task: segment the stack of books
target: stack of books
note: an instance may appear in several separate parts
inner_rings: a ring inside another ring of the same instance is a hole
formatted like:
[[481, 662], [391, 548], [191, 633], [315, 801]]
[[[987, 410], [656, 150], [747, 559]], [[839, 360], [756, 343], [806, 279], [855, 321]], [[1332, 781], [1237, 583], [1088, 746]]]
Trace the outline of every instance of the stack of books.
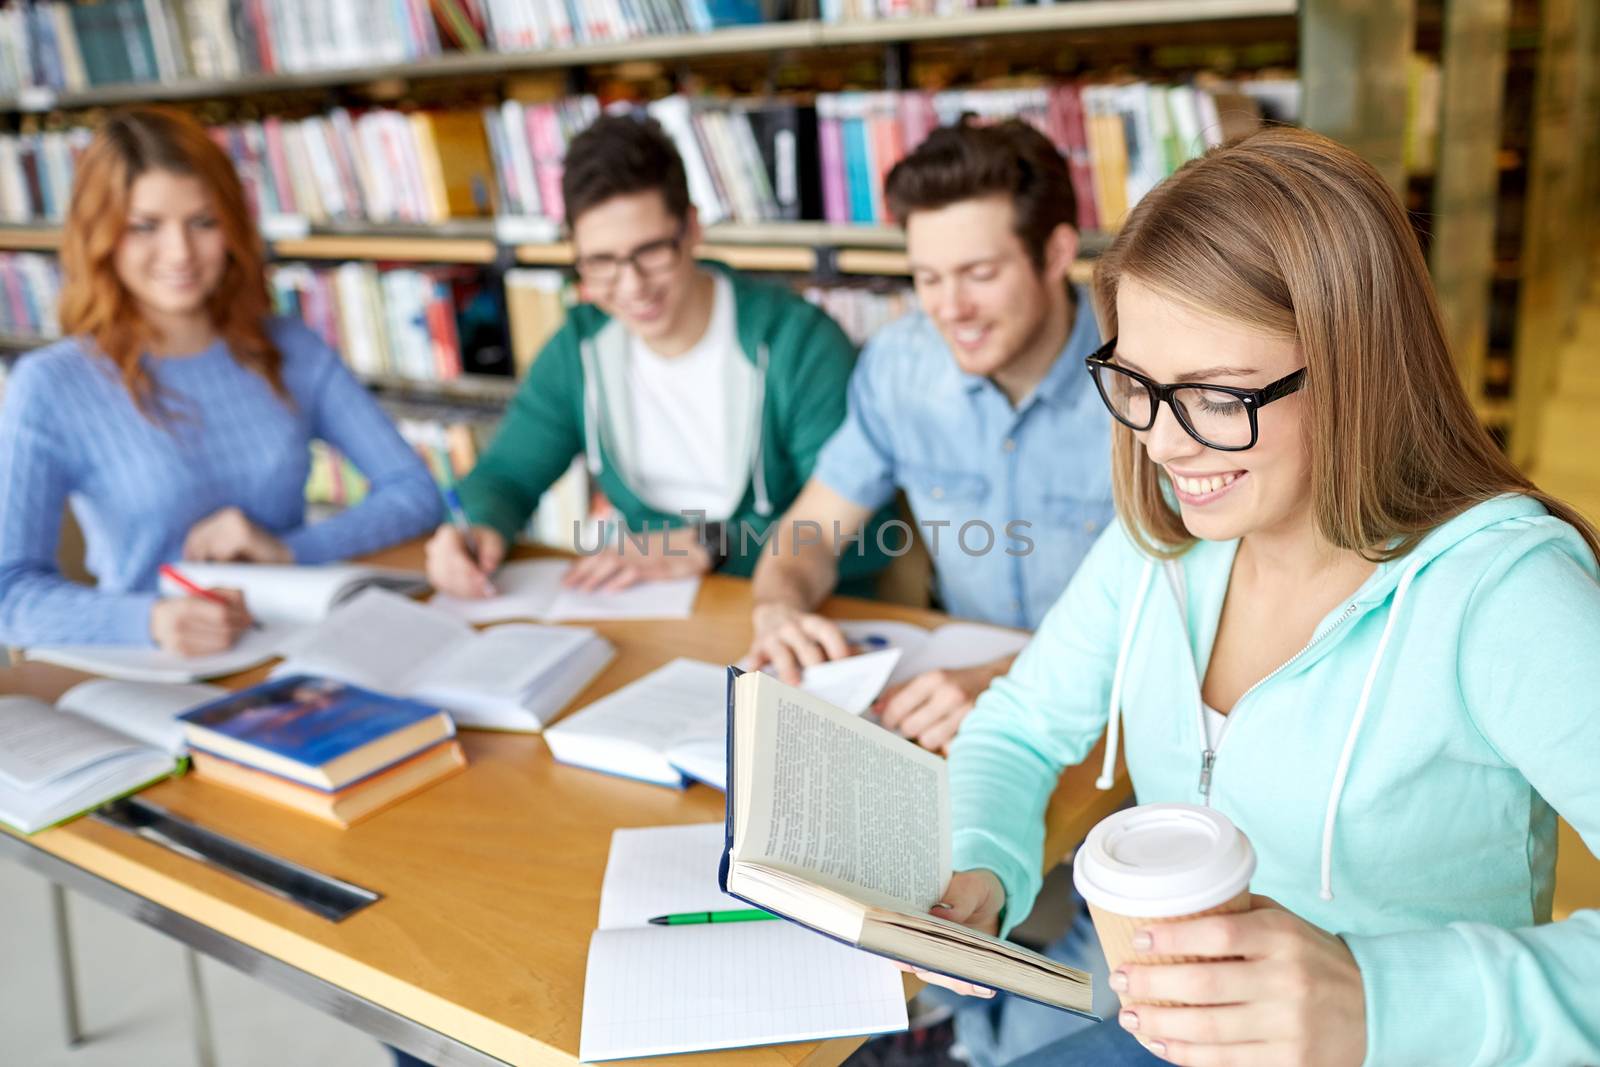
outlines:
[[0, 253], [0, 333], [13, 338], [54, 338], [60, 335], [57, 311], [61, 282], [59, 266], [54, 257], [31, 253]]
[[542, 103], [524, 103], [513, 99], [481, 111], [481, 119], [489, 144], [498, 185], [500, 213], [514, 217], [544, 219], [552, 223], [547, 232], [552, 237], [564, 214], [561, 183], [565, 153], [569, 142], [601, 114], [598, 98], [590, 94]]
[[802, 291], [806, 300], [822, 308], [838, 323], [857, 346], [863, 345], [884, 326], [917, 307], [914, 289], [902, 284], [883, 285], [838, 285], [834, 286], [808, 285]]
[[487, 39], [500, 51], [527, 51], [634, 39], [639, 37], [707, 32], [725, 26], [765, 22], [764, 5], [757, 0], [572, 0], [483, 0], [481, 5], [487, 27]]
[[321, 678], [293, 674], [205, 704], [181, 716], [195, 775], [301, 812], [344, 828], [459, 771], [466, 763], [450, 716], [436, 707]]

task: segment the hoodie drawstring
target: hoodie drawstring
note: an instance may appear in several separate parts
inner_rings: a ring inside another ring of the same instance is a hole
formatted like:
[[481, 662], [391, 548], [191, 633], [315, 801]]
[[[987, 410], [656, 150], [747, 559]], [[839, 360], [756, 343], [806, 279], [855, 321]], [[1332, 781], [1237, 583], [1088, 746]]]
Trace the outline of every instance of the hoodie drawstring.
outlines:
[[1157, 562], [1149, 559], [1143, 569], [1129, 620], [1124, 629], [1114, 673], [1109, 703], [1106, 748], [1101, 774], [1095, 781], [1096, 788], [1103, 791], [1110, 790], [1114, 784], [1115, 767], [1118, 753], [1120, 729], [1120, 706], [1126, 668], [1134, 636]]
[[1331, 868], [1333, 840], [1338, 807], [1350, 766], [1356, 741], [1368, 709], [1372, 690], [1396, 621], [1412, 581], [1427, 559], [1418, 559], [1406, 571], [1400, 580], [1375, 654], [1366, 676], [1357, 707], [1349, 728], [1330, 791], [1325, 814], [1321, 847], [1321, 898], [1326, 902], [1334, 899], [1331, 883]]
[[754, 403], [755, 433], [756, 439], [752, 464], [752, 477], [754, 488], [756, 513], [763, 518], [771, 515], [773, 510], [767, 490], [764, 468], [764, 411], [766, 382], [769, 360], [769, 351], [767, 345], [763, 344], [758, 348]]

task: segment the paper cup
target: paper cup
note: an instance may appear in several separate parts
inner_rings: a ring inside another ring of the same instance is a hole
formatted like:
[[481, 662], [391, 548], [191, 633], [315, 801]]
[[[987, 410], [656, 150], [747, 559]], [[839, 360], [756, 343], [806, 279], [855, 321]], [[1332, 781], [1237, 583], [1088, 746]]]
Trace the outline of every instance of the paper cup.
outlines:
[[1152, 804], [1119, 811], [1101, 822], [1091, 832], [1073, 860], [1074, 885], [1086, 901], [1110, 969], [1114, 971], [1125, 962], [1154, 963], [1194, 962], [1200, 957], [1141, 955], [1132, 950], [1133, 934], [1149, 926], [1202, 916], [1245, 911], [1249, 906], [1249, 881], [1255, 869], [1255, 856], [1249, 841], [1227, 818], [1213, 809], [1183, 804]]

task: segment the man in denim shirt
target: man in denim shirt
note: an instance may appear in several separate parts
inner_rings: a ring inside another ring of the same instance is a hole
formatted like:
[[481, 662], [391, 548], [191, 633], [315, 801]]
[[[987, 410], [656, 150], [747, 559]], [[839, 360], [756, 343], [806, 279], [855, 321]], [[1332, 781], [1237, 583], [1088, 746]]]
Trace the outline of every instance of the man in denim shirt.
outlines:
[[[779, 526], [778, 545], [755, 569], [755, 638], [749, 658], [756, 667], [770, 662], [789, 681], [806, 665], [849, 654], [837, 625], [812, 611], [835, 586], [839, 554], [875, 548], [848, 539], [879, 509], [904, 489], [920, 535], [932, 553], [940, 599], [953, 615], [1032, 630], [1056, 600], [1100, 531], [1112, 520], [1108, 417], [1082, 362], [1101, 342], [1087, 290], [1067, 281], [1078, 247], [1074, 198], [1065, 161], [1035, 128], [1015, 120], [989, 127], [964, 124], [940, 129], [890, 172], [884, 192], [894, 215], [903, 222], [920, 310], [885, 327], [867, 344], [850, 381], [848, 417], [824, 448], [812, 476]], [[885, 696], [878, 706], [883, 723], [934, 750], [944, 750], [982, 689], [1010, 666], [1009, 657], [981, 667], [926, 673]]]

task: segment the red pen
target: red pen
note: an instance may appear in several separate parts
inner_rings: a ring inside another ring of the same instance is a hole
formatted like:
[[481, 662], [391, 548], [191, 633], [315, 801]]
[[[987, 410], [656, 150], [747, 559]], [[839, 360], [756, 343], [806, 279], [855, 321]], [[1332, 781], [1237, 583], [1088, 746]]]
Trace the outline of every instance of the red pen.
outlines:
[[[190, 594], [219, 604], [230, 605], [230, 601], [213, 591], [200, 586], [188, 578], [171, 565], [163, 563], [159, 568], [160, 574]], [[259, 621], [252, 619], [251, 627], [258, 630], [262, 628]]]

